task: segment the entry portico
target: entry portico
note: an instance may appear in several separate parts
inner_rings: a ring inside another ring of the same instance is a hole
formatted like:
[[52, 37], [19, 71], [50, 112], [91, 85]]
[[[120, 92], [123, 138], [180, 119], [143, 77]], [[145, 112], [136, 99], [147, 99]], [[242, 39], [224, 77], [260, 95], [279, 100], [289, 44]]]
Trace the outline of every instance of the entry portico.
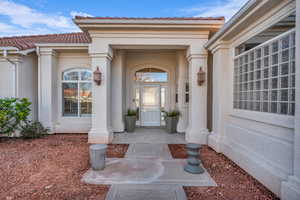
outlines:
[[[168, 73], [167, 87], [165, 87], [165, 100], [168, 105], [164, 109], [168, 110], [178, 108], [182, 114], [178, 128], [180, 132], [186, 132], [186, 140], [190, 142], [203, 143], [207, 143], [207, 82], [200, 87], [197, 83], [197, 74], [201, 66], [206, 73], [207, 71], [207, 53], [203, 45], [208, 41], [210, 33], [215, 31], [223, 24], [223, 20], [216, 18], [209, 19], [203, 18], [181, 19], [116, 19], [81, 17], [77, 17], [74, 21], [81, 29], [89, 34], [91, 38], [88, 51], [91, 61], [91, 68], [94, 72], [98, 66], [102, 74], [103, 81], [99, 86], [94, 83], [92, 85], [93, 101], [92, 125], [89, 135], [89, 143], [110, 143], [113, 138], [113, 132], [120, 132], [124, 131], [123, 115], [127, 109], [136, 107], [136, 97], [134, 93], [134, 87], [136, 80], [131, 76], [141, 69], [159, 69]], [[157, 86], [161, 87], [161, 84], [155, 84], [151, 83], [148, 88], [149, 92]], [[186, 97], [186, 87], [189, 87], [189, 97]], [[157, 92], [161, 97], [162, 91]]]

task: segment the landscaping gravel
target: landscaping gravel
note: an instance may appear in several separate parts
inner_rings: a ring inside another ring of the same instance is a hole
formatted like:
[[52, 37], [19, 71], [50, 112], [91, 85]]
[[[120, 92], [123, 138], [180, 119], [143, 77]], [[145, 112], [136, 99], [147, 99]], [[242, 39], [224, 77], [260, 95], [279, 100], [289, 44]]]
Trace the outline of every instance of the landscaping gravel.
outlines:
[[[0, 138], [0, 199], [9, 200], [17, 199], [28, 200], [52, 199], [75, 200], [95, 199], [100, 200], [104, 200], [109, 188], [109, 185], [91, 185], [85, 184], [80, 181], [82, 176], [90, 166], [89, 163], [87, 135], [79, 134], [66, 134], [62, 135], [52, 135], [39, 139], [34, 140], [12, 139], [6, 139]], [[222, 154], [217, 153], [207, 146], [202, 146], [201, 153], [204, 166], [218, 185], [218, 187], [184, 187], [189, 200], [256, 200], [274, 200], [279, 199], [265, 187], [255, 179]], [[124, 144], [114, 144], [108, 146], [107, 157], [123, 158], [129, 146]], [[186, 158], [185, 145], [170, 144], [169, 146], [171, 153], [174, 158]]]
[[[39, 139], [34, 140], [12, 139], [1, 139], [0, 144], [0, 199], [9, 200], [19, 199], [26, 200], [54, 199], [75, 200], [95, 199], [100, 200], [105, 199], [106, 194], [110, 186], [104, 185], [91, 185], [85, 184], [80, 181], [83, 173], [87, 171], [89, 167], [89, 163], [87, 135], [64, 134], [66, 135], [52, 135]], [[123, 144], [108, 145], [107, 157], [124, 157], [126, 151], [129, 145]]]
[[[216, 182], [218, 186], [216, 187], [183, 187], [186, 193], [189, 200], [279, 200], [279, 198], [271, 192], [259, 182], [246, 172], [238, 166], [232, 161], [222, 154], [217, 153], [209, 147], [205, 145], [203, 145], [200, 151], [202, 158], [203, 164], [206, 169], [211, 176]], [[186, 156], [185, 145], [177, 144], [169, 144], [169, 148], [173, 158], [179, 158], [183, 159], [187, 157]]]

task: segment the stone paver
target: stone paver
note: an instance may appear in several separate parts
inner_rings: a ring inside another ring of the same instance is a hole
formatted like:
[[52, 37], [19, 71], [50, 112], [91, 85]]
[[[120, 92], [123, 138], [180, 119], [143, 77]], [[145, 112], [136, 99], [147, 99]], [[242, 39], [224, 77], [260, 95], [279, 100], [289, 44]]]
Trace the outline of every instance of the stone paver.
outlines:
[[181, 159], [165, 160], [158, 159], [152, 158], [125, 158], [121, 159], [108, 159], [106, 168], [102, 171], [95, 171], [90, 169], [89, 171], [85, 173], [82, 179], [84, 182], [92, 184], [165, 184], [187, 186], [216, 186], [216, 184], [210, 176], [206, 171], [202, 174], [192, 174], [188, 173], [183, 170], [183, 166], [185, 165], [186, 161]]
[[131, 144], [128, 149], [125, 156], [127, 158], [140, 158], [138, 157], [147, 158], [152, 158], [165, 159], [169, 160], [173, 159], [170, 153], [169, 149], [167, 145], [157, 144], [144, 144], [140, 143], [138, 144]]
[[167, 185], [152, 185], [146, 184], [148, 185], [120, 185], [116, 186], [116, 185], [111, 186], [111, 188], [106, 198], [106, 200], [186, 200], [186, 196], [184, 191], [182, 187], [181, 186]]
[[162, 174], [164, 170], [164, 167], [159, 159], [144, 159], [138, 158], [140, 159], [108, 159], [107, 164], [105, 169], [101, 171], [95, 171], [91, 169], [86, 172], [83, 177], [82, 180], [87, 183], [94, 184], [149, 184], [153, 182], [159, 178]]

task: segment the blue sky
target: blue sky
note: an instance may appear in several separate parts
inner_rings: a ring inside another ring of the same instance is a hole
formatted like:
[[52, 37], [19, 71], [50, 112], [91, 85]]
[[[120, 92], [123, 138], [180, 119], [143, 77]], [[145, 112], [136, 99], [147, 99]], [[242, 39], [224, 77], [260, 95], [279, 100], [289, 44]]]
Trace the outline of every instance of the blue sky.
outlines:
[[199, 16], [208, 17], [225, 16], [227, 20], [245, 4], [248, 0], [150, 0], [76, 0], [0, 0], [0, 36], [24, 35], [35, 34], [60, 33], [69, 32], [76, 32], [80, 30], [73, 24], [72, 19], [74, 15], [99, 16], [122, 17], [190, 17]]

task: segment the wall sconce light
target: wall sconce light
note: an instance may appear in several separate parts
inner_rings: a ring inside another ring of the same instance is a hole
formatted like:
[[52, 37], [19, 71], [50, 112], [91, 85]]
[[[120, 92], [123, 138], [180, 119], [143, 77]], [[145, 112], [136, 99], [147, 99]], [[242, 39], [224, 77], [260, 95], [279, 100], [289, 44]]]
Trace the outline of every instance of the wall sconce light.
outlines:
[[198, 84], [199, 86], [203, 85], [203, 84], [206, 80], [206, 72], [204, 71], [203, 70], [201, 66], [198, 73], [197, 72], [198, 80]]
[[101, 85], [102, 78], [102, 74], [99, 69], [99, 67], [97, 67], [97, 68], [94, 72], [93, 74], [94, 78], [94, 83], [95, 81], [96, 85], [99, 85], [97, 86]]

